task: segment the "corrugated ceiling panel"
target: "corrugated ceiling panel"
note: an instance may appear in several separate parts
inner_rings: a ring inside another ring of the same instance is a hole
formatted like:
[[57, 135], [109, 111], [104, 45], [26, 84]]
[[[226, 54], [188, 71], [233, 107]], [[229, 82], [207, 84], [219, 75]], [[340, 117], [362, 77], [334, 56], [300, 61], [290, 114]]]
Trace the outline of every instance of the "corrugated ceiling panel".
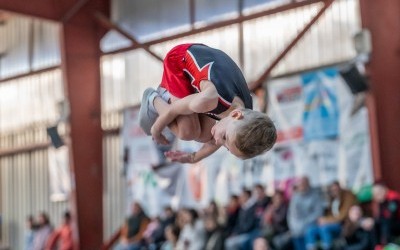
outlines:
[[20, 74], [26, 73], [30, 71], [44, 68], [61, 64], [60, 63], [60, 48], [59, 25], [53, 22], [46, 21], [17, 15], [14, 15], [2, 25], [0, 25], [0, 54], [5, 53], [0, 59], [0, 79]]

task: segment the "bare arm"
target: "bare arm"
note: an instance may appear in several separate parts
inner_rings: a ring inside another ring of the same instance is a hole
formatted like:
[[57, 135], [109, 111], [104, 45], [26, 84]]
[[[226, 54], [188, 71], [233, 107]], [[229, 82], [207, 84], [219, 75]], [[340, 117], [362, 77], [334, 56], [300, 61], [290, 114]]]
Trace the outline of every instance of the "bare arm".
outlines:
[[194, 163], [198, 162], [203, 159], [212, 154], [220, 148], [220, 146], [215, 145], [214, 141], [213, 140], [208, 142], [203, 144], [203, 145], [197, 152], [191, 153], [184, 152], [180, 151], [169, 151], [165, 153], [166, 157], [173, 161], [184, 163]]
[[201, 87], [202, 91], [198, 93], [187, 96], [174, 102], [170, 105], [168, 111], [160, 114], [158, 118], [152, 127], [151, 132], [154, 139], [159, 143], [165, 144], [169, 142], [163, 137], [161, 133], [163, 129], [176, 119], [177, 116], [182, 115], [189, 115], [195, 113], [203, 113], [212, 110], [217, 107], [218, 103], [218, 94], [216, 89], [213, 83], [209, 81], [201, 81]]

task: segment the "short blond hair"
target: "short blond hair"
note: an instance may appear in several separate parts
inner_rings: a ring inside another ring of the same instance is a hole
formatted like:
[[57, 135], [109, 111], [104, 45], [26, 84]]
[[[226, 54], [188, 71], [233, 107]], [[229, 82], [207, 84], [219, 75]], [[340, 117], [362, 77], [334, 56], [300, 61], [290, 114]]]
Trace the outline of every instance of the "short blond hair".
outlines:
[[263, 153], [271, 149], [275, 143], [277, 139], [277, 135], [275, 126], [271, 119], [265, 114], [260, 112], [247, 109], [242, 110], [244, 117], [240, 124], [237, 128], [235, 141], [235, 145], [243, 154], [245, 158], [251, 158], [258, 155]]

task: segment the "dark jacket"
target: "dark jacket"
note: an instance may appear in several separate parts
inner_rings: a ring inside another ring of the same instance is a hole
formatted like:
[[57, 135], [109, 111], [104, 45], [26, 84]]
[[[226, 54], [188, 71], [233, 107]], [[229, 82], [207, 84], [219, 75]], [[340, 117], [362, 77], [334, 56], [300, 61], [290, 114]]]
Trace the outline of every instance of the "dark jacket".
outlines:
[[152, 238], [154, 243], [161, 243], [165, 241], [165, 234], [164, 232], [167, 226], [174, 223], [175, 219], [175, 216], [171, 216], [173, 217], [166, 218], [161, 220], [160, 222], [160, 226], [152, 233], [151, 238]]
[[239, 213], [240, 208], [238, 207], [234, 208], [228, 209], [227, 214], [227, 219], [224, 230], [224, 236], [227, 237], [231, 235], [236, 225], [237, 220]]
[[288, 231], [287, 216], [288, 206], [286, 202], [284, 202], [278, 207], [277, 208], [272, 205], [269, 206], [265, 212], [263, 220], [263, 225], [266, 226], [271, 226], [273, 230], [274, 234], [279, 234]]
[[257, 200], [256, 204], [255, 202], [256, 209], [256, 213], [260, 218], [267, 207], [271, 202], [271, 198], [267, 196], [266, 196], [261, 200]]
[[371, 231], [367, 231], [360, 227], [359, 223], [353, 223], [348, 220], [343, 224], [342, 235], [346, 242], [346, 247], [345, 245], [344, 250], [368, 250], [373, 249], [373, 234]]
[[143, 239], [143, 234], [147, 226], [150, 222], [149, 218], [142, 212], [138, 214], [130, 216], [126, 221], [125, 225], [122, 227], [121, 232], [121, 237], [129, 241], [130, 242], [139, 242]]
[[223, 231], [219, 228], [218, 228], [212, 232], [207, 232], [206, 242], [205, 246], [205, 250], [223, 250], [224, 248], [224, 235]]
[[234, 234], [241, 234], [248, 233], [252, 231], [258, 227], [258, 223], [259, 221], [255, 213], [255, 211], [256, 207], [254, 203], [252, 206], [246, 207], [243, 206], [240, 208], [238, 218], [235, 227], [233, 231]]
[[400, 194], [395, 191], [389, 190], [388, 191], [385, 200], [383, 203], [375, 203], [373, 204], [374, 214], [375, 219], [385, 219], [396, 220], [400, 220]]

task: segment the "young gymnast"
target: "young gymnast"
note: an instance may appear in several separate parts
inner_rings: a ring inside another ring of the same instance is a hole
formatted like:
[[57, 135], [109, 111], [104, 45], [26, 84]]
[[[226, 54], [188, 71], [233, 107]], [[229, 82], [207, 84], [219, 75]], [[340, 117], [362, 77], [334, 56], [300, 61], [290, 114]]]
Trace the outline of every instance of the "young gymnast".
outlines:
[[164, 155], [171, 160], [186, 163], [195, 163], [210, 155], [223, 145], [234, 155], [242, 159], [248, 159], [260, 154], [272, 148], [277, 138], [275, 126], [266, 114], [252, 110], [252, 98], [245, 79], [240, 69], [230, 57], [220, 50], [212, 48], [202, 44], [182, 44], [173, 48], [164, 59], [164, 69], [162, 81], [157, 90], [149, 88], [144, 92], [139, 116], [141, 128], [159, 144], [169, 144], [164, 134], [167, 128], [181, 140], [194, 140], [205, 144], [196, 152], [167, 151]]

